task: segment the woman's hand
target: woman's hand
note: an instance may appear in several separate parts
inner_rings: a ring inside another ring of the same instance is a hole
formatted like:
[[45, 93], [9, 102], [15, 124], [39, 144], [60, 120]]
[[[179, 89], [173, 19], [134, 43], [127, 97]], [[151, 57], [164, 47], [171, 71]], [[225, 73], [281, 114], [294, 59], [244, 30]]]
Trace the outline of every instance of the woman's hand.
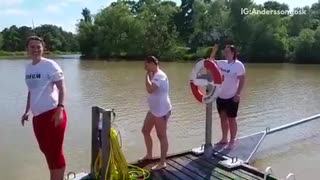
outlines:
[[27, 113], [23, 114], [23, 116], [21, 118], [21, 123], [23, 127], [26, 120], [27, 121], [28, 121], [29, 113]]
[[154, 74], [152, 73], [154, 72], [148, 71], [147, 72], [147, 77], [148, 75], [150, 82], [152, 79]]
[[61, 123], [63, 119], [63, 109], [62, 107], [58, 107], [56, 110], [52, 120], [52, 122], [53, 120], [56, 128], [60, 123], [61, 125]]

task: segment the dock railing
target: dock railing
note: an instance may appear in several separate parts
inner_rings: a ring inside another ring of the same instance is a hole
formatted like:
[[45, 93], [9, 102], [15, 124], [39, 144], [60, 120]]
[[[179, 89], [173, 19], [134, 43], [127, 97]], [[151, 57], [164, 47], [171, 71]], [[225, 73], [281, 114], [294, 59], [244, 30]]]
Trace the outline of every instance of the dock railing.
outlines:
[[[92, 141], [91, 148], [91, 159], [90, 174], [96, 177], [96, 173], [94, 168], [95, 164], [99, 151], [100, 146], [101, 144], [102, 158], [102, 165], [100, 180], [105, 180], [105, 178], [109, 159], [110, 149], [110, 137], [111, 121], [111, 117], [113, 110], [109, 109], [104, 109], [100, 107], [96, 106], [92, 106], [92, 136], [91, 143]], [[101, 133], [99, 133], [100, 130], [99, 125], [99, 121], [102, 120], [102, 126]], [[99, 143], [99, 137], [101, 138]], [[106, 178], [109, 179], [109, 177]]]

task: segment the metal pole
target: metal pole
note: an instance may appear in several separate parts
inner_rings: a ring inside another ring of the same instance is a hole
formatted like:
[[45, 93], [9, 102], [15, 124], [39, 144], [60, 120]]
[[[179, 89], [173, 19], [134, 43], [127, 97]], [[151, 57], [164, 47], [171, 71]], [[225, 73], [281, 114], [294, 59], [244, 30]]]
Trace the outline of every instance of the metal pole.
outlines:
[[317, 119], [319, 119], [320, 118], [320, 114], [316, 114], [316, 115], [302, 119], [294, 122], [283, 125], [273, 129], [267, 131], [267, 134], [271, 134], [285, 129], [298, 125], [304, 123]]
[[[205, 140], [204, 153], [205, 157], [210, 158], [212, 155], [212, 148], [213, 150], [212, 143], [212, 110], [213, 102], [206, 104], [206, 119]], [[209, 85], [210, 86], [207, 86], [206, 92], [207, 94], [211, 91], [213, 87]], [[208, 79], [210, 81], [212, 81], [212, 77], [210, 80]]]

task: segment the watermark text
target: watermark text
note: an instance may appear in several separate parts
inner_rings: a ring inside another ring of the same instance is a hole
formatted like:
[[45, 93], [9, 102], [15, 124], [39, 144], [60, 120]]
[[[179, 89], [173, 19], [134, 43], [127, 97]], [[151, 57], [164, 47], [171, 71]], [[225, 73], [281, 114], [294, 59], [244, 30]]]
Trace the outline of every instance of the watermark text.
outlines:
[[241, 8], [241, 15], [304, 15], [306, 14], [306, 10], [302, 9], [290, 11], [288, 10], [273, 10], [263, 9], [259, 9], [251, 8], [253, 9], [245, 8]]

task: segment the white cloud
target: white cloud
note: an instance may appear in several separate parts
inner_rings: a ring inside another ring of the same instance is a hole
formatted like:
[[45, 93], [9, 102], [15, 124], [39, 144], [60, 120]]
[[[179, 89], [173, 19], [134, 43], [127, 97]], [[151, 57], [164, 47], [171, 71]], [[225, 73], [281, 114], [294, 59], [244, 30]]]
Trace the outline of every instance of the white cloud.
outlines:
[[60, 5], [62, 7], [67, 7], [69, 5], [65, 2], [61, 2]]
[[53, 13], [57, 13], [61, 12], [61, 7], [57, 5], [48, 5], [45, 9], [46, 12]]
[[25, 10], [21, 9], [15, 9], [11, 8], [9, 9], [1, 10], [0, 13], [2, 15], [13, 15], [24, 16], [29, 15], [29, 12]]
[[48, 1], [52, 3], [52, 2], [61, 3], [63, 2], [67, 4], [74, 3], [83, 3], [81, 4], [89, 2], [92, 0], [46, 0]]
[[63, 30], [66, 31], [75, 33], [76, 27], [76, 22], [72, 19], [65, 19], [61, 21], [48, 18], [42, 17], [44, 18], [34, 19], [34, 26], [37, 27], [42, 25], [47, 24], [55, 25], [59, 27], [62, 27]]
[[58, 13], [62, 12], [62, 9], [68, 6], [68, 3], [66, 2], [59, 2], [61, 3], [52, 4], [48, 5], [44, 10], [45, 12], [52, 13]]
[[0, 0], [0, 8], [3, 8], [16, 6], [22, 3], [23, 3], [24, 0]]

